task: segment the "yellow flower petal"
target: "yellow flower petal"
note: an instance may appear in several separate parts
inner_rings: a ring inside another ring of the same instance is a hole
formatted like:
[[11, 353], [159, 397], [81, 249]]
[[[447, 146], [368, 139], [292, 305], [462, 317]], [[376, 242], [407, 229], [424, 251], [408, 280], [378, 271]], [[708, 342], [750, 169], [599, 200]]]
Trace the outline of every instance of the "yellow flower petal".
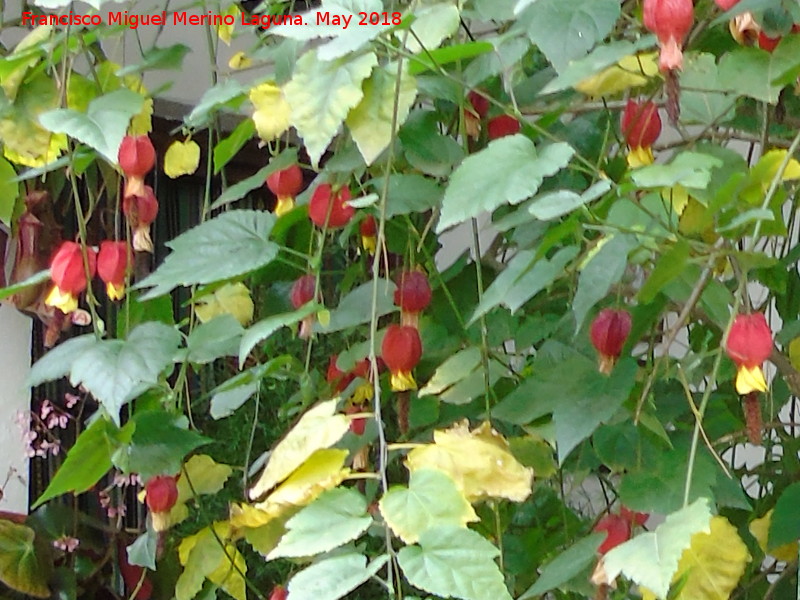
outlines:
[[125, 288], [124, 284], [118, 285], [109, 282], [106, 285], [106, 290], [108, 298], [113, 301], [120, 300], [124, 298], [125, 294]]
[[768, 388], [763, 372], [760, 366], [749, 368], [741, 366], [738, 371], [736, 381], [736, 390], [740, 395], [744, 395], [754, 391], [766, 392]]
[[63, 313], [68, 314], [76, 310], [78, 306], [78, 302], [76, 297], [69, 293], [66, 293], [59, 289], [58, 286], [54, 286], [45, 301], [46, 305], [55, 307], [62, 311]]
[[631, 168], [636, 168], [649, 165], [654, 162], [654, 156], [651, 147], [643, 147], [631, 148], [627, 156], [627, 162]]
[[277, 203], [274, 211], [276, 215], [280, 217], [287, 213], [291, 211], [295, 206], [294, 198], [290, 196], [279, 196], [277, 199]]
[[375, 254], [377, 246], [377, 240], [376, 236], [361, 236], [362, 247], [371, 255]]
[[243, 51], [239, 51], [231, 57], [227, 65], [232, 69], [236, 70], [248, 68], [248, 67], [252, 66], [252, 61]]
[[391, 374], [391, 387], [393, 391], [405, 391], [417, 389], [417, 385], [411, 372], [401, 372], [403, 371]]

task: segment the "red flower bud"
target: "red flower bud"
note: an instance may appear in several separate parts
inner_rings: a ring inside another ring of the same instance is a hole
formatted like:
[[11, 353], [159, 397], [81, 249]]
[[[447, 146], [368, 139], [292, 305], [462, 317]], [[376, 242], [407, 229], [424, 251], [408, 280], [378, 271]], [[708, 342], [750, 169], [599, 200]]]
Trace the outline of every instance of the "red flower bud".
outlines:
[[418, 326], [418, 314], [428, 306], [431, 300], [431, 289], [425, 274], [417, 270], [405, 270], [401, 272], [397, 288], [394, 294], [394, 303], [401, 308], [401, 321], [403, 325]]
[[[62, 243], [52, 259], [50, 264], [51, 278], [56, 285], [64, 292], [76, 295], [85, 290], [87, 286], [87, 279], [80, 245], [74, 242], [68, 241]], [[89, 274], [92, 278], [96, 271], [96, 253], [92, 248], [87, 248], [87, 254], [89, 270]]]
[[361, 237], [362, 247], [370, 253], [374, 255], [377, 247], [377, 224], [375, 218], [371, 215], [367, 215], [361, 222], [359, 226], [359, 230]]
[[130, 262], [130, 249], [126, 241], [101, 241], [97, 262], [97, 271], [102, 281], [107, 284], [107, 293], [110, 299], [114, 300], [121, 299], [124, 295], [125, 276]]
[[314, 299], [316, 287], [316, 276], [309, 274], [297, 279], [292, 286], [290, 296], [292, 306], [297, 309]]
[[715, 0], [715, 1], [719, 8], [725, 11], [729, 10], [741, 0]]
[[736, 317], [729, 333], [725, 349], [730, 358], [739, 366], [751, 368], [759, 366], [770, 356], [773, 347], [772, 334], [764, 315], [760, 313], [741, 314]]
[[150, 235], [150, 226], [158, 214], [159, 204], [151, 186], [143, 186], [140, 194], [132, 194], [124, 196], [122, 205], [123, 211], [133, 232], [133, 250], [153, 253], [153, 245]]
[[643, 13], [645, 27], [657, 35], [660, 46], [660, 59], [659, 63], [661, 71], [670, 71], [682, 68], [682, 47], [683, 41], [693, 24], [693, 0], [644, 0]]
[[137, 177], [142, 178], [154, 167], [155, 161], [155, 151], [149, 136], [145, 135], [139, 136], [124, 136], [118, 152], [118, 161], [123, 172], [126, 177]]
[[590, 335], [591, 340], [600, 357], [600, 372], [607, 374], [611, 372], [616, 360], [620, 355], [631, 328], [631, 315], [627, 310], [607, 309], [601, 311], [591, 324]]
[[330, 184], [322, 184], [316, 188], [309, 203], [309, 217], [314, 224], [321, 228], [325, 227], [326, 223], [329, 230], [344, 227], [351, 220], [355, 213], [355, 209], [346, 203], [351, 197], [349, 189], [345, 186], [333, 197]]
[[275, 212], [279, 217], [291, 210], [294, 206], [294, 197], [299, 193], [302, 188], [303, 182], [303, 175], [302, 171], [298, 165], [294, 164], [287, 168], [273, 173], [267, 178], [266, 183], [267, 186], [277, 198], [277, 203], [275, 208]]
[[772, 53], [782, 39], [781, 36], [775, 37], [775, 38], [767, 36], [762, 30], [758, 34], [758, 44], [760, 48], [768, 52]]
[[162, 513], [170, 511], [176, 503], [178, 496], [178, 490], [175, 476], [160, 475], [153, 477], [146, 482], [145, 491], [146, 503], [151, 512], [156, 513]]
[[487, 127], [487, 132], [489, 140], [494, 140], [506, 136], [515, 134], [519, 132], [521, 128], [520, 122], [514, 117], [507, 115], [500, 115], [489, 120]]
[[592, 531], [596, 532], [605, 531], [607, 535], [605, 539], [598, 549], [599, 553], [604, 555], [609, 551], [619, 545], [629, 540], [631, 536], [631, 528], [629, 522], [624, 518], [619, 515], [612, 514], [608, 514], [599, 521]]
[[473, 90], [468, 93], [467, 98], [471, 105], [475, 113], [480, 118], [484, 118], [488, 113], [490, 105], [489, 100], [483, 95]]
[[288, 600], [288, 591], [284, 587], [280, 585], [276, 585], [273, 589], [270, 595], [269, 600]]
[[382, 343], [381, 356], [391, 373], [391, 383], [393, 391], [403, 391], [416, 388], [416, 384], [411, 373], [418, 363], [422, 354], [422, 346], [418, 331], [413, 327], [393, 324], [387, 328]]
[[657, 139], [661, 132], [662, 124], [656, 105], [649, 101], [638, 103], [631, 99], [627, 103], [621, 118], [621, 130], [626, 142], [631, 148], [650, 147]]

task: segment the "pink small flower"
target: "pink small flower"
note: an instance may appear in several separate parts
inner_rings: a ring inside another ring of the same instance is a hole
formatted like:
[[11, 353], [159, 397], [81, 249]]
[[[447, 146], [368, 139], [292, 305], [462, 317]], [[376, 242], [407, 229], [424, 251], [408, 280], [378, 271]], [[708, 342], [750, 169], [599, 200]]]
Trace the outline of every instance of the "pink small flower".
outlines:
[[64, 535], [63, 536], [53, 541], [53, 546], [56, 548], [68, 553], [72, 553], [76, 550], [80, 543], [79, 539]]
[[54, 408], [51, 402], [46, 399], [42, 404], [40, 410], [40, 416], [43, 421], [53, 412]]
[[65, 399], [66, 408], [69, 409], [73, 408], [80, 400], [80, 397], [74, 394], [67, 393], [64, 395]]

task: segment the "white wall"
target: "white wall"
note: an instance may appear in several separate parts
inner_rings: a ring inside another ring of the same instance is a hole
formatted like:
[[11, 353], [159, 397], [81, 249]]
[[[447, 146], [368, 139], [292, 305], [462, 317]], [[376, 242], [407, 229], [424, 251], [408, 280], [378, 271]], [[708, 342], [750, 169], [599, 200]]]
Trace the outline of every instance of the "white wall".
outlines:
[[14, 417], [18, 411], [28, 411], [30, 401], [30, 390], [22, 386], [30, 367], [31, 345], [31, 319], [9, 306], [0, 304], [0, 383], [0, 454], [0, 485], [4, 494], [0, 501], [0, 511], [28, 513], [28, 460], [24, 457], [22, 434]]

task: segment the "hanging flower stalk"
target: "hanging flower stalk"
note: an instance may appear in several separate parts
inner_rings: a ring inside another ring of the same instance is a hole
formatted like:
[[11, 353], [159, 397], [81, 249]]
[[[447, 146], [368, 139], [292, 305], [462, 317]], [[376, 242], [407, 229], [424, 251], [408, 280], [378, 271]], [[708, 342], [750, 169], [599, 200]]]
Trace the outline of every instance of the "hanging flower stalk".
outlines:
[[[66, 314], [72, 313], [78, 306], [77, 296], [86, 289], [89, 280], [84, 266], [82, 250], [80, 245], [74, 242], [68, 241], [62, 243], [52, 260], [50, 264], [51, 278], [55, 285], [45, 300], [45, 304], [56, 308]], [[93, 278], [96, 271], [96, 253], [92, 248], [87, 248], [88, 276]]]
[[287, 168], [273, 173], [267, 177], [266, 182], [267, 187], [277, 197], [277, 201], [274, 211], [276, 215], [280, 217], [293, 209], [295, 205], [295, 196], [301, 191], [303, 184], [303, 175], [302, 171], [298, 165], [294, 164]]
[[772, 333], [762, 312], [748, 315], [744, 314], [737, 315], [730, 330], [725, 347], [727, 353], [737, 366], [736, 391], [743, 396], [745, 418], [749, 440], [754, 444], [760, 444], [762, 427], [761, 411], [758, 393], [767, 391], [768, 387], [761, 367], [764, 361], [770, 356], [773, 346]]

